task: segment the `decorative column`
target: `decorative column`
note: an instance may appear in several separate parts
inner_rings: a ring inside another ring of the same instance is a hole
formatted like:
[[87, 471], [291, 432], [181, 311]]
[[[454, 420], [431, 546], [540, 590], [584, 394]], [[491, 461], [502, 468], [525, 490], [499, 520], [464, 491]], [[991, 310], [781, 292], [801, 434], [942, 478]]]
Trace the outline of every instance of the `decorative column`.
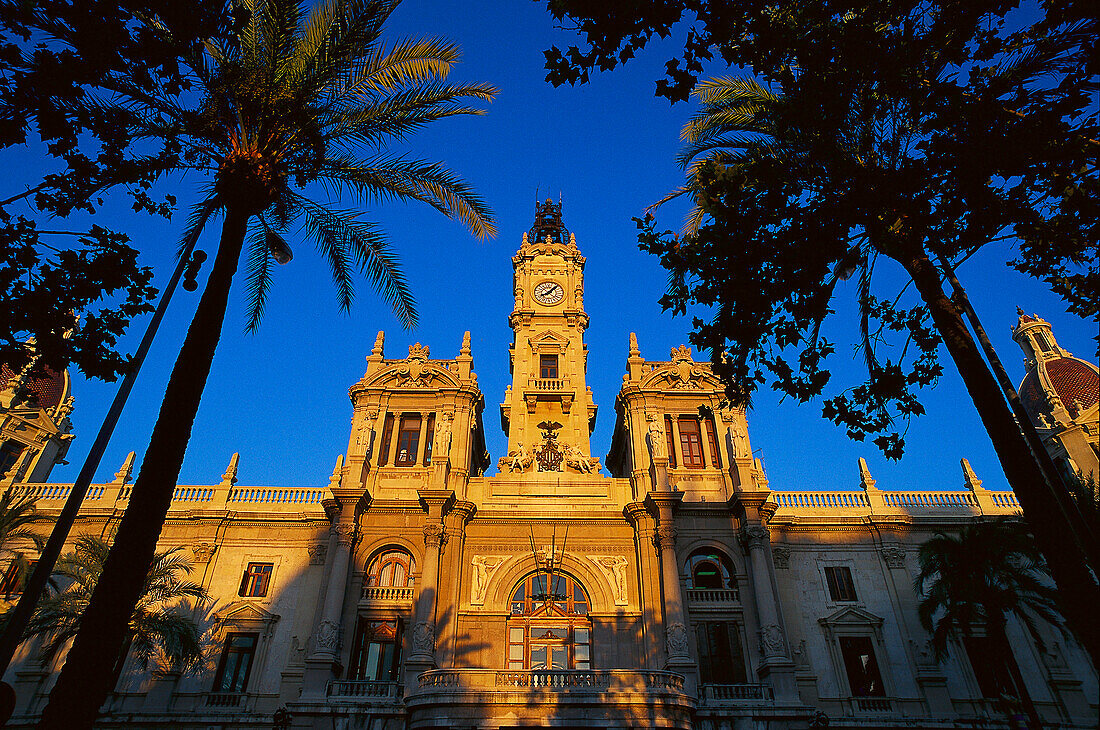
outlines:
[[667, 655], [665, 668], [685, 675], [685, 691], [691, 694], [695, 693], [696, 677], [696, 665], [691, 655], [680, 583], [679, 562], [675, 547], [676, 534], [673, 525], [673, 509], [683, 499], [683, 494], [678, 492], [663, 492], [653, 491], [647, 497], [646, 502], [657, 515], [656, 542], [660, 557]]
[[763, 659], [757, 669], [760, 678], [771, 684], [777, 704], [798, 704], [800, 701], [794, 672], [795, 666], [792, 661], [775, 590], [775, 580], [770, 553], [770, 537], [763, 518], [769, 514], [764, 503], [751, 508], [755, 520], [744, 519], [740, 539], [748, 556], [752, 571], [753, 591], [759, 622], [759, 649]]
[[411, 651], [405, 662], [407, 690], [413, 690], [416, 675], [435, 667], [435, 612], [437, 602], [440, 555], [446, 540], [446, 534], [442, 522], [443, 516], [454, 500], [454, 493], [448, 490], [419, 490], [420, 502], [428, 513], [423, 530], [425, 549], [421, 582], [416, 602], [412, 632]]
[[327, 683], [340, 673], [341, 667], [338, 660], [341, 620], [355, 530], [354, 515], [349, 515], [343, 520], [339, 504], [332, 500], [335, 505], [331, 510], [333, 523], [330, 529], [328, 554], [331, 558], [329, 574], [321, 616], [313, 636], [313, 652], [306, 661], [306, 669], [303, 686], [302, 699], [323, 700], [326, 695]]
[[639, 580], [641, 588], [640, 604], [643, 625], [642, 649], [644, 653], [644, 668], [657, 669], [662, 666], [661, 645], [657, 638], [663, 625], [663, 606], [661, 602], [661, 576], [655, 548], [657, 543], [653, 516], [644, 504], [636, 502], [627, 505], [624, 509], [624, 514], [633, 526], [635, 531], [635, 543], [639, 564]]

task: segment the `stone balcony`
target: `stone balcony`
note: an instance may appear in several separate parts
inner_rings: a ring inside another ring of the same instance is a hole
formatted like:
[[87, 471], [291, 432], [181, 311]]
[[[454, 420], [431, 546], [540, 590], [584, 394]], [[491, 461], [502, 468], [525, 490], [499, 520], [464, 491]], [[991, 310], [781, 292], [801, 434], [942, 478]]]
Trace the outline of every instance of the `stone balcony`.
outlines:
[[419, 674], [417, 688], [406, 696], [410, 729], [455, 726], [511, 726], [531, 723], [545, 724], [549, 718], [555, 726], [606, 728], [608, 719], [613, 717], [615, 726], [690, 729], [695, 700], [684, 692], [684, 676], [672, 672], [620, 670], [570, 671], [510, 671], [487, 669], [437, 669]]
[[364, 702], [371, 703], [396, 703], [400, 698], [398, 682], [388, 681], [351, 680], [333, 681], [329, 683], [326, 694], [329, 700], [342, 700], [353, 701], [360, 704]]

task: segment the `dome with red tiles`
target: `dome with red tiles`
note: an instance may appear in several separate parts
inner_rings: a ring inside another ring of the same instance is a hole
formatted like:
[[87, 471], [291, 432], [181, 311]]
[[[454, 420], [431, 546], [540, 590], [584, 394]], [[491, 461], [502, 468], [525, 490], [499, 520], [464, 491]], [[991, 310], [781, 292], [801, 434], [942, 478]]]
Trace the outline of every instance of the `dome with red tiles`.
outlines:
[[[45, 375], [25, 378], [23, 382], [26, 392], [24, 404], [36, 406], [46, 410], [51, 410], [59, 404], [65, 392], [65, 374], [57, 372], [47, 366]], [[0, 384], [8, 384], [17, 374], [5, 363], [0, 363]]]
[[1073, 357], [1059, 357], [1049, 360], [1041, 361], [1029, 370], [1020, 387], [1020, 395], [1022, 403], [1033, 420], [1039, 423], [1038, 414], [1048, 409], [1045, 398], [1038, 369], [1042, 368], [1053, 389], [1072, 418], [1077, 418], [1081, 410], [1086, 410], [1100, 401], [1100, 376], [1095, 368], [1084, 361]]

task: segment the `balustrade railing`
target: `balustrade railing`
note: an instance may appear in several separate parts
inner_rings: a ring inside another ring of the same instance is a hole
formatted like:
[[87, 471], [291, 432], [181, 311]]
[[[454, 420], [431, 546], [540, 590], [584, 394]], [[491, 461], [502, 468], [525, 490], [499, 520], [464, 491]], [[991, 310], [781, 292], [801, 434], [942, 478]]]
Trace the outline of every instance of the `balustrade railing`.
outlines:
[[396, 699], [398, 694], [398, 686], [396, 682], [386, 681], [355, 680], [333, 681], [328, 684], [327, 695], [334, 698], [361, 698], [384, 699]]
[[412, 601], [414, 591], [414, 587], [388, 587], [371, 586], [363, 588], [362, 597], [365, 600], [382, 601]]
[[[253, 504], [269, 506], [296, 506], [319, 505], [327, 496], [328, 490], [323, 488], [307, 487], [227, 487], [219, 485], [180, 485], [173, 490], [172, 505], [184, 507], [196, 503], [206, 507], [222, 504]], [[59, 507], [69, 496], [72, 490], [72, 484], [33, 483], [13, 486], [13, 494], [36, 500], [42, 508]], [[91, 484], [84, 499], [85, 503], [100, 503], [92, 506], [110, 508], [116, 503], [129, 501], [133, 488], [132, 484]]]
[[739, 589], [701, 589], [691, 588], [686, 591], [689, 603], [734, 603], [740, 601]]
[[557, 392], [567, 390], [570, 382], [566, 379], [549, 379], [533, 378], [529, 380], [529, 389], [534, 391]]
[[325, 498], [327, 490], [322, 488], [294, 487], [281, 488], [277, 487], [245, 487], [243, 488], [235, 488], [230, 491], [227, 502], [236, 503], [298, 504], [320, 504]]
[[884, 492], [882, 493], [885, 504], [896, 507], [947, 508], [957, 507], [976, 508], [978, 503], [971, 492]]
[[762, 684], [746, 684], [703, 684], [700, 688], [701, 698], [706, 702], [755, 701], [773, 700], [773, 691], [770, 686]]
[[780, 507], [797, 508], [824, 508], [829, 509], [844, 508], [869, 509], [869, 503], [864, 492], [810, 492], [806, 491], [794, 492], [773, 492], [773, 496]]
[[430, 670], [419, 675], [418, 682], [421, 689], [474, 689], [483, 690], [494, 687], [502, 689], [513, 688], [530, 688], [565, 691], [604, 691], [683, 690], [684, 676], [671, 672], [657, 671], [605, 670], [534, 670], [512, 671], [477, 669], [461, 670]]
[[239, 708], [243, 703], [245, 695], [241, 693], [209, 693], [206, 697], [206, 704], [208, 707]]
[[893, 706], [890, 698], [874, 697], [857, 697], [852, 700], [856, 710], [863, 712], [888, 713], [893, 712]]

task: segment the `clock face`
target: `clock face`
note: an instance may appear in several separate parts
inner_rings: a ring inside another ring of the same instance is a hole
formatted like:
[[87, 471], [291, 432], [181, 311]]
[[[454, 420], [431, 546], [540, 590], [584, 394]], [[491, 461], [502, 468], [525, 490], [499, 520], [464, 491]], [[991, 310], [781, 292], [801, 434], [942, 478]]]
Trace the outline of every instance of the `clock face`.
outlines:
[[534, 288], [534, 297], [537, 302], [546, 305], [552, 305], [561, 301], [564, 295], [564, 291], [559, 283], [551, 281], [547, 281], [539, 284]]

